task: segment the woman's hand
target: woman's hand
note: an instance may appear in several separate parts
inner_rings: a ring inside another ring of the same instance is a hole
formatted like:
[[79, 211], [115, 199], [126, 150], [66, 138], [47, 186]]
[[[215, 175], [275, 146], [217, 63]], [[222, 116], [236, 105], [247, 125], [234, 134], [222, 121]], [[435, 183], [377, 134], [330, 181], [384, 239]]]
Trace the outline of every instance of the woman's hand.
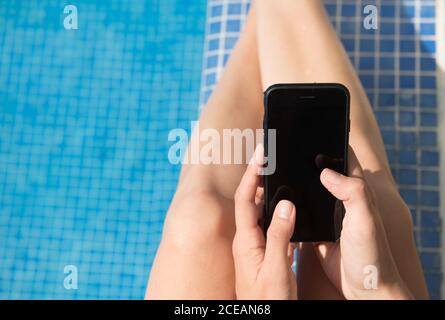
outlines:
[[281, 201], [276, 207], [273, 219], [267, 232], [267, 243], [264, 237], [263, 232], [258, 223], [262, 213], [263, 188], [260, 187], [262, 179], [260, 175], [261, 165], [264, 154], [264, 148], [260, 144], [256, 150], [253, 158], [250, 162], [235, 195], [235, 208], [236, 232], [233, 243], [233, 251], [236, 279], [236, 293], [238, 299], [296, 299], [296, 278], [291, 266], [293, 259], [293, 246], [289, 242], [294, 229], [296, 211], [294, 205], [288, 201]]
[[389, 246], [383, 224], [379, 215], [373, 194], [364, 178], [362, 169], [352, 149], [350, 147], [349, 168], [349, 178], [329, 169], [324, 169], [320, 177], [322, 184], [338, 199], [342, 201], [346, 210], [340, 240], [335, 243], [316, 243], [315, 248], [323, 268], [328, 277], [344, 295], [348, 299], [408, 299], [412, 297], [400, 276]]

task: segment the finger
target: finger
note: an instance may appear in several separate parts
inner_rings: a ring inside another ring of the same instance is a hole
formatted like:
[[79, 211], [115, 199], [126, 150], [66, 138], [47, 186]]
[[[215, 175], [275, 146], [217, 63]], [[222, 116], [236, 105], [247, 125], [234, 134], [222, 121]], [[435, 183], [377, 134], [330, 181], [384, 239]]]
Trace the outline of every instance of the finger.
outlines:
[[260, 144], [256, 150], [249, 164], [237, 190], [235, 196], [235, 213], [236, 233], [233, 242], [233, 252], [235, 267], [237, 269], [241, 268], [252, 269], [263, 261], [265, 246], [265, 241], [263, 233], [258, 223], [260, 212], [258, 205], [257, 193], [259, 188], [259, 182], [262, 178], [258, 175], [259, 171], [259, 163], [258, 159], [262, 157], [265, 152]]
[[257, 204], [263, 202], [264, 200], [264, 188], [260, 187], [258, 187], [256, 193], [255, 197], [255, 201]]
[[257, 213], [258, 221], [260, 221], [263, 219], [264, 201], [264, 188], [258, 188], [255, 200], [255, 202], [257, 209]]
[[257, 213], [257, 218], [258, 224], [261, 228], [263, 219], [264, 203], [264, 189], [259, 187], [256, 195], [255, 202]]
[[362, 209], [365, 209], [369, 202], [366, 182], [363, 178], [349, 177], [345, 176], [330, 169], [324, 169], [321, 174], [320, 179], [322, 183], [328, 191], [338, 199], [342, 201], [346, 209], [347, 210], [352, 208], [352, 206], [358, 206]]
[[331, 255], [333, 249], [336, 247], [337, 243], [333, 242], [314, 242], [313, 245], [316, 253], [320, 260], [323, 261], [327, 260], [330, 255]]
[[265, 261], [272, 261], [275, 263], [283, 263], [287, 264], [289, 259], [288, 254], [289, 242], [294, 231], [296, 212], [295, 206], [289, 201], [283, 200], [278, 203], [275, 209], [269, 229], [267, 231], [267, 235], [265, 257]]
[[256, 197], [261, 177], [258, 175], [260, 166], [257, 159], [263, 156], [264, 152], [262, 145], [258, 145], [253, 156], [251, 161], [249, 163], [245, 173], [242, 178], [235, 195], [235, 221], [237, 230], [257, 228], [258, 226], [258, 214], [257, 210]]
[[349, 145], [348, 154], [348, 177], [341, 174], [331, 169], [327, 168], [323, 170], [320, 177], [321, 181], [326, 188], [335, 196], [340, 200], [347, 201], [350, 195], [353, 190], [349, 189], [359, 188], [361, 186], [361, 182], [356, 180], [364, 180], [363, 171], [359, 162], [352, 147]]
[[318, 242], [313, 244], [314, 250], [319, 260], [321, 265], [329, 279], [330, 279], [337, 288], [340, 288], [341, 272], [341, 255], [339, 251], [340, 247], [338, 242], [333, 243], [331, 242]]

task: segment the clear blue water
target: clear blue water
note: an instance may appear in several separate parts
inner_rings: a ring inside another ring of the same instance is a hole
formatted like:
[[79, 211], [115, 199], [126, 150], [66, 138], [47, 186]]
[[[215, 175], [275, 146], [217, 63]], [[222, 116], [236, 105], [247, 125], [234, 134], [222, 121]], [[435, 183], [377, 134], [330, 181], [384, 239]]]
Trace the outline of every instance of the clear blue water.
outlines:
[[[75, 1], [78, 11], [78, 30], [64, 30], [64, 6], [73, 2], [62, 1], [0, 0], [0, 298], [60, 298], [64, 299], [123, 298], [142, 298], [154, 254], [159, 241], [164, 216], [175, 188], [179, 168], [171, 165], [167, 158], [169, 130], [178, 127], [189, 128], [189, 121], [197, 118], [205, 25], [206, 1], [158, 0]], [[78, 290], [66, 290], [63, 285], [65, 265], [76, 265], [78, 273]]]

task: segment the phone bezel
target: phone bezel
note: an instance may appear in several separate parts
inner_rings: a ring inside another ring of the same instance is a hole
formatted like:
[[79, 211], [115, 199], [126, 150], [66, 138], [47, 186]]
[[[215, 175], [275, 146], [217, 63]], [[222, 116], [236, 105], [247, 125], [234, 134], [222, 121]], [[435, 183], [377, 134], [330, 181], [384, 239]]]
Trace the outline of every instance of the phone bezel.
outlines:
[[[349, 138], [350, 126], [350, 95], [349, 91], [345, 85], [338, 83], [282, 83], [278, 84], [275, 84], [266, 89], [264, 93], [264, 118], [263, 122], [264, 136], [264, 147], [265, 157], [268, 153], [268, 145], [267, 136], [269, 114], [270, 110], [269, 103], [272, 93], [278, 90], [292, 90], [311, 91], [311, 96], [304, 95], [307, 99], [313, 99], [314, 103], [317, 99], [317, 90], [333, 89], [342, 91], [345, 96], [346, 106], [346, 117], [345, 121], [346, 127], [345, 141], [344, 142], [345, 148], [344, 153], [345, 159], [348, 159]], [[334, 225], [332, 231], [332, 236], [327, 239], [299, 239], [293, 236], [291, 241], [300, 242], [329, 241], [336, 242], [340, 236], [341, 230], [341, 222], [340, 225]], [[263, 225], [263, 229], [266, 236], [267, 226], [268, 228], [268, 219], [267, 215], [268, 211], [268, 175], [263, 176], [264, 182], [264, 202]], [[344, 162], [343, 174], [347, 175], [348, 169], [348, 161]], [[326, 100], [325, 96], [322, 100]]]

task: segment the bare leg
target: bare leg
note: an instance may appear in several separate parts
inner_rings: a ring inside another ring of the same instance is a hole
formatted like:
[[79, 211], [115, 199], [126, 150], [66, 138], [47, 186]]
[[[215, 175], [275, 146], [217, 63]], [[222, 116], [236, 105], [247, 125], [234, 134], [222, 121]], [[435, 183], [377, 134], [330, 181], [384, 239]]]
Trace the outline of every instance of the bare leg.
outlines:
[[[184, 165], [182, 171], [178, 188], [168, 213], [164, 227], [162, 240], [150, 274], [146, 297], [150, 299], [192, 299], [196, 298], [209, 299], [226, 299], [235, 298], [234, 268], [231, 249], [234, 231], [234, 216], [233, 195], [245, 169], [245, 165]], [[222, 133], [223, 128], [260, 128], [263, 116], [261, 83], [259, 74], [255, 30], [255, 16], [252, 8], [243, 33], [228, 62], [224, 74], [213, 93], [199, 120], [200, 129], [213, 128]], [[196, 131], [191, 139], [199, 139]]]
[[[350, 142], [362, 166], [366, 171], [366, 178], [372, 186], [376, 194], [392, 251], [401, 275], [416, 298], [427, 298], [428, 296], [420, 264], [412, 235], [412, 223], [409, 211], [398, 192], [390, 171], [382, 139], [368, 99], [343, 47], [330, 23], [321, 2], [317, 0], [257, 0], [257, 31], [261, 74], [263, 83], [263, 89], [274, 83], [293, 82], [338, 82], [347, 86], [351, 94], [351, 123]], [[316, 257], [311, 246], [305, 245], [301, 251], [299, 275], [299, 294], [304, 298], [320, 298], [319, 292], [327, 293], [329, 298], [335, 298], [339, 295], [332, 295], [332, 286], [323, 275], [320, 265], [316, 266]]]

